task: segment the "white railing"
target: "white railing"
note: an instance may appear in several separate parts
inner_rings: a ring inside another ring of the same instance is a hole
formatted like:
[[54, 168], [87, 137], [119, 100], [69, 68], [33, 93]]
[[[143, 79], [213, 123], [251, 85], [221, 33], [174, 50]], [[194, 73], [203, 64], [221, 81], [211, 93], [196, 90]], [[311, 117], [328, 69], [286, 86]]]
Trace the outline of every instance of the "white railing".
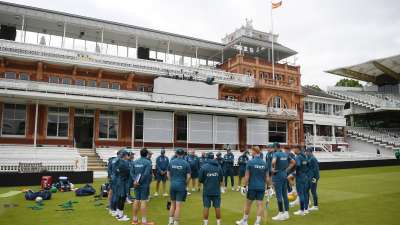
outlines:
[[340, 137], [324, 136], [317, 136], [307, 135], [305, 139], [307, 144], [319, 144], [317, 145], [324, 144], [342, 144], [346, 143], [344, 137]]
[[221, 70], [204, 68], [205, 67], [191, 67], [164, 63], [155, 61], [122, 57], [80, 51], [60, 48], [16, 42], [4, 40], [0, 40], [0, 54], [6, 56], [12, 56], [23, 57], [38, 60], [44, 60], [67, 64], [74, 64], [119, 70], [130, 72], [135, 72], [170, 77], [178, 76], [181, 77], [191, 77], [196, 80], [205, 81], [207, 78], [214, 77], [214, 82], [231, 85], [249, 87], [254, 87], [255, 83], [254, 78], [248, 75], [226, 72]]
[[297, 117], [297, 111], [293, 109], [280, 109], [267, 107], [266, 105], [252, 103], [203, 98], [186, 96], [162, 94], [154, 93], [122, 90], [118, 90], [103, 88], [83, 86], [58, 84], [43, 82], [6, 79], [0, 79], [0, 89], [41, 92], [42, 93], [52, 93], [66, 95], [74, 95], [105, 98], [107, 99], [130, 100], [159, 103], [172, 104], [187, 105], [196, 106], [217, 108], [239, 110], [265, 113], [265, 115], [291, 117]]

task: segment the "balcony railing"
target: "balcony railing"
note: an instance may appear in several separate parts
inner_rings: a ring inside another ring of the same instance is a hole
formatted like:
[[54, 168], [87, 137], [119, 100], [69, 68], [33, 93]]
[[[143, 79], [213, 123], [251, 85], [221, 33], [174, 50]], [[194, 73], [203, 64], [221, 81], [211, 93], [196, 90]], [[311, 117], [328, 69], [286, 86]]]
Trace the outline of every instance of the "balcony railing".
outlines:
[[148, 102], [185, 105], [206, 107], [210, 107], [216, 109], [227, 109], [261, 113], [266, 116], [276, 116], [286, 118], [293, 118], [297, 117], [297, 111], [292, 109], [280, 109], [267, 107], [266, 105], [260, 104], [213, 99], [176, 95], [161, 94], [157, 93], [120, 90], [94, 87], [71, 85], [49, 83], [45, 82], [27, 81], [8, 79], [0, 79], [0, 89], [41, 92], [42, 93], [49, 93], [67, 95], [94, 97], [107, 98], [105, 99], [130, 100]]
[[310, 135], [305, 137], [305, 140], [307, 144], [342, 144], [346, 143], [344, 137], [340, 137], [324, 136], [314, 136]]
[[100, 54], [60, 48], [16, 42], [4, 40], [0, 40], [0, 55], [19, 57], [37, 60], [41, 60], [66, 64], [73, 64], [85, 66], [95, 67], [128, 72], [135, 72], [147, 74], [151, 74], [161, 76], [171, 77], [180, 76], [191, 77], [196, 80], [205, 81], [210, 77], [214, 77], [214, 82], [224, 84], [247, 87], [254, 87], [254, 78], [248, 75], [232, 73], [216, 69], [211, 69], [200, 67], [192, 67], [170, 64], [148, 60], [114, 56]]
[[298, 90], [299, 88], [300, 87], [296, 86], [295, 82], [290, 83], [285, 81], [269, 79], [259, 79], [257, 80], [256, 81], [256, 86], [259, 87], [272, 87], [285, 89], [294, 90]]

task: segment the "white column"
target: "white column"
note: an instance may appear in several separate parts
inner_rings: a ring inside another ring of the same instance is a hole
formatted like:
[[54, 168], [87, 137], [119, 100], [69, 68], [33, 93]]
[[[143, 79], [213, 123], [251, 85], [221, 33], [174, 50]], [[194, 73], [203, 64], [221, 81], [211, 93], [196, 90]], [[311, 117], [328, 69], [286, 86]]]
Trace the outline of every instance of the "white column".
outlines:
[[316, 124], [314, 121], [313, 126], [313, 146], [315, 151], [315, 143], [317, 135], [316, 132], [317, 134]]
[[167, 51], [165, 57], [165, 62], [167, 63], [169, 59], [168, 55], [169, 57], [170, 47], [170, 42], [168, 39], [167, 47]]
[[332, 141], [336, 143], [335, 130], [335, 126], [333, 125], [331, 126], [332, 132]]
[[190, 131], [189, 133], [190, 127], [190, 115], [188, 111], [187, 116], [187, 149], [189, 149]]
[[212, 117], [212, 138], [213, 150], [215, 150], [215, 133], [216, 135], [215, 127], [216, 119], [214, 114]]
[[34, 133], [34, 147], [38, 146], [37, 145], [37, 135], [38, 119], [38, 101], [36, 101], [35, 110], [35, 118]]
[[199, 65], [198, 60], [198, 47], [196, 47], [195, 50], [196, 62], [196, 66], [198, 66]]
[[101, 47], [100, 54], [102, 54], [104, 49], [104, 28], [102, 28], [101, 33]]
[[131, 137], [131, 147], [132, 151], [134, 149], [135, 133], [135, 108], [133, 108], [132, 111], [132, 122]]
[[221, 63], [225, 62], [224, 61], [224, 49], [222, 49], [221, 54]]
[[21, 40], [19, 41], [24, 42], [25, 30], [24, 32], [25, 28], [25, 18], [23, 14], [22, 16], [21, 31]]
[[64, 22], [63, 29], [63, 35], [62, 39], [61, 48], [64, 48], [65, 43], [66, 29], [66, 22]]
[[172, 139], [173, 149], [175, 149], [174, 140], [175, 142], [175, 112], [173, 112], [172, 115]]

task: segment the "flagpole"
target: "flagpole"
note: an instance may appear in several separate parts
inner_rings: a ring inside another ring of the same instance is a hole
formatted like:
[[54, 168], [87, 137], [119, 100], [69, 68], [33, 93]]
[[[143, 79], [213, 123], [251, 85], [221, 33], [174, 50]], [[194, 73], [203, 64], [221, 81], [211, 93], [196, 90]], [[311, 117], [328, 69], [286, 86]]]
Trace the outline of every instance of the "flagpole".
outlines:
[[273, 13], [272, 0], [270, 0], [270, 12], [271, 30], [272, 36], [272, 40], [271, 44], [272, 42], [271, 48], [272, 46], [272, 77], [274, 81], [275, 79], [275, 74], [274, 57], [274, 34], [273, 17]]

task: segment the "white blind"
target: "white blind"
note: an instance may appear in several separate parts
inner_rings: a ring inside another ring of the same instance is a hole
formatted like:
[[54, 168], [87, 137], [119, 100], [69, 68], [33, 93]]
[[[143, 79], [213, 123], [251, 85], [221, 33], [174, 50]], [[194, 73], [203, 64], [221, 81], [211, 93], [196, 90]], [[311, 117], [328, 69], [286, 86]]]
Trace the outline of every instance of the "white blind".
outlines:
[[144, 111], [144, 121], [143, 136], [144, 142], [170, 143], [172, 142], [173, 134], [173, 113], [169, 112], [149, 111]]
[[212, 144], [213, 138], [213, 130], [212, 119], [212, 115], [194, 114], [189, 114], [189, 143], [210, 144]]
[[236, 117], [216, 116], [215, 119], [215, 143], [218, 144], [238, 144], [238, 128], [239, 130], [238, 123], [238, 118]]
[[262, 119], [258, 119], [248, 118], [246, 119], [247, 135], [247, 144], [252, 145], [267, 145], [268, 135], [268, 120]]

